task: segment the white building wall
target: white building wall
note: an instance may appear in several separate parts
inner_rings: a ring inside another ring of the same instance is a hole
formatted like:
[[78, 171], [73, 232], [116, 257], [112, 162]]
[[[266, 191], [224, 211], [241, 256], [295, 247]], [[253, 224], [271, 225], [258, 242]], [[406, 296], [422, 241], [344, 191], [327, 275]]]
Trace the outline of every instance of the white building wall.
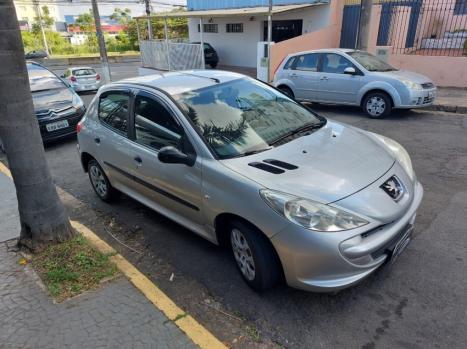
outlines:
[[[204, 41], [210, 43], [219, 54], [219, 65], [226, 65], [246, 67], [256, 67], [257, 51], [257, 43], [263, 40], [263, 23], [268, 18], [264, 16], [255, 16], [252, 21], [249, 17], [234, 16], [236, 17], [223, 17], [213, 18], [210, 23], [214, 23], [218, 24], [218, 33], [203, 33]], [[272, 20], [303, 20], [302, 35], [325, 27], [330, 24], [330, 7], [327, 3], [305, 9], [274, 15]], [[189, 18], [189, 37], [190, 41], [200, 41], [200, 34], [198, 31], [199, 18]], [[226, 33], [226, 23], [243, 23], [243, 33]], [[203, 23], [208, 23], [208, 19], [203, 19]]]

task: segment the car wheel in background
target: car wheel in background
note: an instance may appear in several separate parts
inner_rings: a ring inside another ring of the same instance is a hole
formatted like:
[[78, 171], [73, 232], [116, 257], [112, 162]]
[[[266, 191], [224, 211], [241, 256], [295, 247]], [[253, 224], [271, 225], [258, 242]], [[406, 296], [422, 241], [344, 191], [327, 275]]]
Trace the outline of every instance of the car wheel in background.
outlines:
[[279, 86], [278, 89], [282, 92], [288, 96], [292, 98], [294, 98], [294, 94], [292, 90], [289, 87], [285, 86]]
[[363, 101], [362, 106], [365, 113], [371, 118], [382, 118], [390, 114], [392, 107], [391, 100], [389, 96], [385, 93], [381, 92], [371, 92], [366, 95]]
[[108, 179], [103, 170], [96, 160], [89, 160], [88, 167], [88, 173], [90, 181], [95, 192], [99, 197], [102, 201], [109, 202], [116, 198], [118, 192], [111, 185]]
[[260, 292], [269, 289], [277, 283], [280, 277], [280, 265], [276, 254], [270, 242], [266, 236], [256, 229], [248, 224], [240, 221], [233, 221], [230, 225], [229, 229], [230, 235], [230, 244], [233, 256], [236, 262], [238, 268], [243, 278], [250, 287], [256, 291]]

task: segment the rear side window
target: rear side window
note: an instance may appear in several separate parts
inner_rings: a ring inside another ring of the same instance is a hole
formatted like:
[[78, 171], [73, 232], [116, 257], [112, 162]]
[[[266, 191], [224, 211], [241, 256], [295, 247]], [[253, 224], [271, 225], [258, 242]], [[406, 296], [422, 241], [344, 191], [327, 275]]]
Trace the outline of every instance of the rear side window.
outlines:
[[285, 63], [287, 64], [285, 64], [283, 69], [291, 69], [297, 57], [292, 57]]
[[319, 55], [319, 54], [314, 53], [316, 54], [307, 54], [299, 56], [297, 58], [295, 62], [295, 69], [298, 70], [316, 72], [318, 67]]
[[98, 116], [101, 121], [105, 124], [113, 129], [117, 132], [123, 135], [127, 135], [128, 114], [128, 110], [129, 102], [130, 98], [128, 94], [124, 92], [110, 92], [100, 97], [99, 103]]

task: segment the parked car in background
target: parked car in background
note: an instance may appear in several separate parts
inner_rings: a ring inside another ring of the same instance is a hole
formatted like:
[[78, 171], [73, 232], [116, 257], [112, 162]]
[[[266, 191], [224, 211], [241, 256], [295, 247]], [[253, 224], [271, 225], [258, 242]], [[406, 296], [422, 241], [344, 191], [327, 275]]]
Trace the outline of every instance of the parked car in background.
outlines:
[[31, 51], [25, 54], [25, 59], [41, 59], [48, 58], [48, 56], [46, 52], [42, 50], [38, 50], [36, 51]]
[[267, 84], [236, 73], [207, 70], [195, 70], [139, 77], [112, 83], [101, 88], [78, 126], [79, 153], [84, 168], [97, 195], [104, 201], [110, 201], [118, 190], [165, 215], [212, 242], [228, 246], [241, 274], [248, 285], [259, 291], [272, 287], [283, 275], [290, 286], [313, 291], [335, 291], [354, 284], [368, 276], [386, 261], [396, 258], [409, 243], [417, 211], [423, 196], [423, 189], [414, 172], [409, 155], [400, 144], [386, 137], [325, 119]]
[[78, 92], [81, 91], [95, 91], [100, 87], [102, 83], [100, 75], [91, 67], [73, 67], [67, 69], [62, 76], [62, 78], [66, 79], [73, 89]]
[[308, 51], [288, 55], [279, 66], [274, 77], [274, 85], [285, 93], [300, 101], [340, 104], [361, 106], [370, 118], [381, 118], [389, 114], [393, 108], [406, 109], [425, 107], [432, 104], [436, 96], [436, 86], [429, 78], [417, 73], [396, 69], [373, 55], [363, 51], [344, 49], [326, 49], [322, 50]]
[[30, 88], [34, 105], [35, 112], [38, 119], [40, 130], [42, 137], [45, 142], [61, 138], [76, 133], [76, 126], [78, 122], [83, 116], [85, 112], [85, 107], [82, 100], [70, 86], [59, 77], [49, 70], [38, 63], [32, 62], [27, 62], [27, 66]]
[[[208, 43], [204, 42], [204, 50], [205, 64], [209, 65], [210, 67], [214, 69], [217, 67], [219, 60], [218, 55], [214, 48]], [[200, 44], [200, 42], [191, 42], [194, 44]]]

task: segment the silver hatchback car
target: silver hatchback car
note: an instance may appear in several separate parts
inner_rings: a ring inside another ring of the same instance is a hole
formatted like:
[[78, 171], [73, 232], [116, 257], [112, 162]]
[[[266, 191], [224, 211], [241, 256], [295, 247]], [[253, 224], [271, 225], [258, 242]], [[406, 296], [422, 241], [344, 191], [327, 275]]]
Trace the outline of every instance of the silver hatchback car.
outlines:
[[389, 114], [393, 108], [407, 109], [425, 107], [432, 104], [436, 96], [436, 87], [430, 79], [420, 74], [408, 71], [398, 70], [376, 57], [363, 51], [344, 49], [325, 49], [296, 53], [287, 56], [279, 66], [274, 78], [274, 85], [288, 95], [302, 101], [361, 106], [370, 118], [381, 118]]
[[75, 91], [79, 92], [86, 91], [93, 91], [98, 90], [102, 83], [101, 77], [93, 68], [89, 67], [73, 67], [67, 69], [61, 77], [67, 81]]
[[387, 261], [396, 258], [410, 242], [415, 216], [423, 195], [422, 185], [417, 181], [409, 156], [402, 146], [389, 138], [325, 119], [268, 85], [236, 73], [207, 70], [198, 70], [140, 77], [113, 83], [101, 88], [78, 126], [79, 153], [84, 168], [97, 195], [104, 201], [111, 200], [120, 191], [168, 217], [212, 242], [229, 247], [243, 279], [255, 290], [265, 290], [284, 277], [289, 286], [314, 291], [335, 291], [349, 286], [363, 279]]

